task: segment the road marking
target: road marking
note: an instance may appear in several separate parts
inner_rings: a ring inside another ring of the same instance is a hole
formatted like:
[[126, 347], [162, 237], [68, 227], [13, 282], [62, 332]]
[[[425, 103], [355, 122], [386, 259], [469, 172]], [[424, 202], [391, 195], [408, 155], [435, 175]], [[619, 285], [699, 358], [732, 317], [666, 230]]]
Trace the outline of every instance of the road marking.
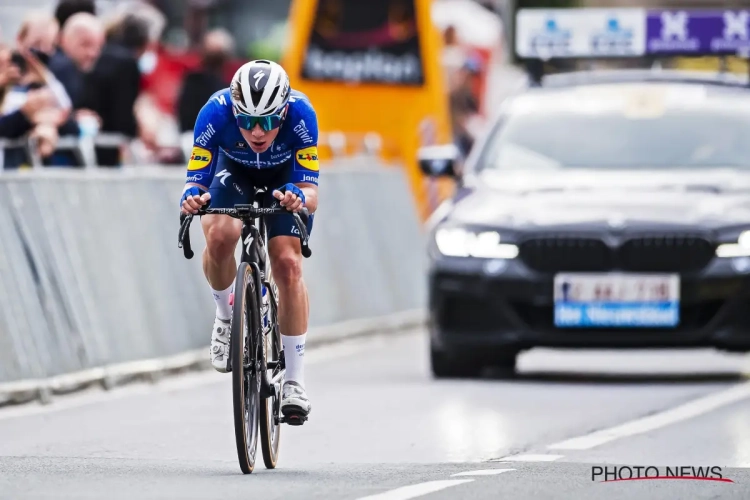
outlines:
[[640, 418], [606, 429], [593, 432], [589, 434], [565, 440], [548, 446], [549, 449], [557, 449], [580, 450], [589, 449], [624, 437], [628, 437], [647, 432], [698, 416], [719, 408], [742, 400], [750, 397], [750, 381], [735, 386], [723, 391], [708, 395], [667, 410], [648, 416]]
[[469, 476], [484, 476], [497, 475], [506, 472], [514, 471], [517, 469], [503, 469], [497, 468], [499, 469], [488, 469], [482, 470], [466, 471], [450, 475], [452, 477]]
[[506, 461], [521, 462], [549, 462], [557, 460], [564, 457], [563, 455], [543, 454], [521, 454], [517, 455], [513, 455], [491, 460], [489, 461], [496, 462]]
[[461, 480], [438, 480], [407, 486], [366, 497], [362, 497], [356, 500], [406, 500], [432, 493], [454, 486], [474, 481], [471, 479], [463, 479]]
[[[117, 387], [109, 391], [102, 389], [94, 389], [63, 396], [55, 396], [52, 403], [48, 405], [42, 405], [38, 403], [29, 403], [19, 407], [0, 408], [0, 421], [15, 418], [22, 418], [38, 415], [54, 413], [60, 411], [123, 399], [135, 396], [165, 393], [196, 388], [203, 386], [217, 384], [231, 384], [231, 374], [223, 374], [216, 372], [212, 369], [164, 378], [155, 383], [145, 382], [135, 382], [131, 384]], [[365, 350], [376, 337], [365, 339], [358, 339], [346, 340], [336, 344], [322, 346], [309, 350], [306, 354], [306, 366], [316, 365], [336, 359], [345, 358], [359, 351]]]

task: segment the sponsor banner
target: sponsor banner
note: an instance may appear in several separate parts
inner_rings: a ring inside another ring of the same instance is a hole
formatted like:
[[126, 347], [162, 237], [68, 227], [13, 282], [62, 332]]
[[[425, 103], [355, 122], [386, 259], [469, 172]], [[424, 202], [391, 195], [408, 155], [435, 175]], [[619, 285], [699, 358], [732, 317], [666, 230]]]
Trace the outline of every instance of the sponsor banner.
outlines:
[[316, 81], [363, 82], [397, 85], [424, 85], [424, 74], [414, 0], [318, 0], [311, 34], [304, 58], [302, 73], [303, 78]]
[[517, 12], [516, 35], [516, 51], [519, 57], [540, 59], [582, 57], [637, 57], [645, 54], [646, 31], [646, 10], [637, 8], [622, 8], [620, 9], [522, 9]]
[[658, 10], [647, 12], [647, 53], [655, 55], [721, 55], [736, 54], [750, 48], [750, 10]]

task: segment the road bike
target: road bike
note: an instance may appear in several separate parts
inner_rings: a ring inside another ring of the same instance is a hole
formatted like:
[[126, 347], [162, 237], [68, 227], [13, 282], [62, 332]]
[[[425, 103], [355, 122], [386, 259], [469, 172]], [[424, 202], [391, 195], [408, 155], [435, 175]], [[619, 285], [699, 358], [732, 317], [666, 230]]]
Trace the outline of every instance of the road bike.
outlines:
[[[285, 368], [283, 347], [277, 319], [278, 303], [278, 291], [271, 275], [267, 246], [266, 217], [291, 213], [284, 207], [265, 207], [259, 194], [268, 192], [267, 186], [255, 189], [250, 204], [238, 204], [231, 208], [210, 208], [209, 204], [194, 215], [221, 214], [242, 220], [242, 257], [238, 266], [234, 288], [233, 310], [227, 370], [232, 373], [234, 426], [239, 463], [243, 473], [250, 474], [255, 469], [257, 442], [260, 437], [263, 460], [267, 469], [275, 468], [278, 460], [280, 424], [302, 425], [307, 417], [295, 412], [283, 414], [280, 410]], [[307, 226], [309, 212], [304, 207], [300, 213], [292, 213], [301, 244], [302, 255], [306, 258], [311, 256]], [[194, 256], [190, 243], [189, 228], [194, 214], [182, 214], [178, 247], [183, 248], [185, 258], [190, 259]]]

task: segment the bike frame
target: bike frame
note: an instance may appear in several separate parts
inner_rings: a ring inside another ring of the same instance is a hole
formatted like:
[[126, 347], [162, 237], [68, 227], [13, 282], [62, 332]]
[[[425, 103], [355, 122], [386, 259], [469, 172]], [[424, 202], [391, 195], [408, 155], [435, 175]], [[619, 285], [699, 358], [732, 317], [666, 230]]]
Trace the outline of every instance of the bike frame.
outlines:
[[[267, 277], [268, 263], [267, 242], [267, 231], [265, 217], [291, 213], [283, 207], [263, 207], [257, 195], [268, 191], [267, 187], [254, 189], [253, 197], [250, 204], [239, 204], [231, 208], [205, 208], [199, 211], [197, 215], [221, 214], [242, 220], [243, 224], [241, 234], [242, 253], [241, 260], [251, 266], [255, 282], [256, 298], [260, 310], [263, 303], [262, 294], [263, 286], [265, 286], [269, 297], [269, 306], [276, 310], [279, 301]], [[280, 398], [278, 385], [283, 377], [285, 368], [283, 347], [279, 354], [279, 360], [267, 363], [266, 356], [260, 356], [260, 373], [266, 374], [261, 379], [260, 393], [262, 397]], [[309, 239], [306, 224], [309, 213], [304, 207], [301, 213], [292, 213], [296, 225], [299, 231], [302, 253], [306, 259], [312, 255], [308, 245]], [[190, 260], [194, 255], [190, 243], [189, 228], [193, 215], [181, 215], [182, 222], [180, 231], [178, 247], [183, 248], [185, 257]], [[280, 368], [274, 377], [268, 377], [268, 369], [274, 370]], [[278, 323], [274, 322], [272, 327], [278, 334]], [[231, 345], [230, 350], [228, 367], [231, 372]], [[253, 339], [252, 343], [255, 344], [257, 339]]]

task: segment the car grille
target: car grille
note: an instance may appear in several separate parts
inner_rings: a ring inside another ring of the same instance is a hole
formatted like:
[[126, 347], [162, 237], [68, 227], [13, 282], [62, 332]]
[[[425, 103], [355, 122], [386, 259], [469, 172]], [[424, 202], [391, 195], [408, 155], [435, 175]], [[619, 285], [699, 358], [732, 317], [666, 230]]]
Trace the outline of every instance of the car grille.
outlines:
[[601, 240], [590, 238], [552, 237], [543, 237], [526, 240], [519, 246], [519, 256], [527, 266], [540, 272], [559, 272], [564, 270], [573, 272], [602, 271], [610, 269], [614, 266], [614, 255], [610, 248]]
[[710, 241], [700, 236], [688, 235], [660, 235], [627, 238], [619, 247], [609, 247], [604, 241], [594, 238], [559, 236], [534, 237], [523, 241], [519, 246], [519, 258], [529, 267], [539, 272], [549, 273], [562, 272], [599, 272], [617, 270], [640, 272], [696, 272], [708, 265], [714, 255], [715, 247]]
[[619, 249], [619, 260], [623, 269], [632, 271], [651, 272], [696, 272], [708, 265], [714, 255], [715, 249], [712, 243], [703, 238], [694, 236], [666, 236], [643, 237], [628, 239]]

